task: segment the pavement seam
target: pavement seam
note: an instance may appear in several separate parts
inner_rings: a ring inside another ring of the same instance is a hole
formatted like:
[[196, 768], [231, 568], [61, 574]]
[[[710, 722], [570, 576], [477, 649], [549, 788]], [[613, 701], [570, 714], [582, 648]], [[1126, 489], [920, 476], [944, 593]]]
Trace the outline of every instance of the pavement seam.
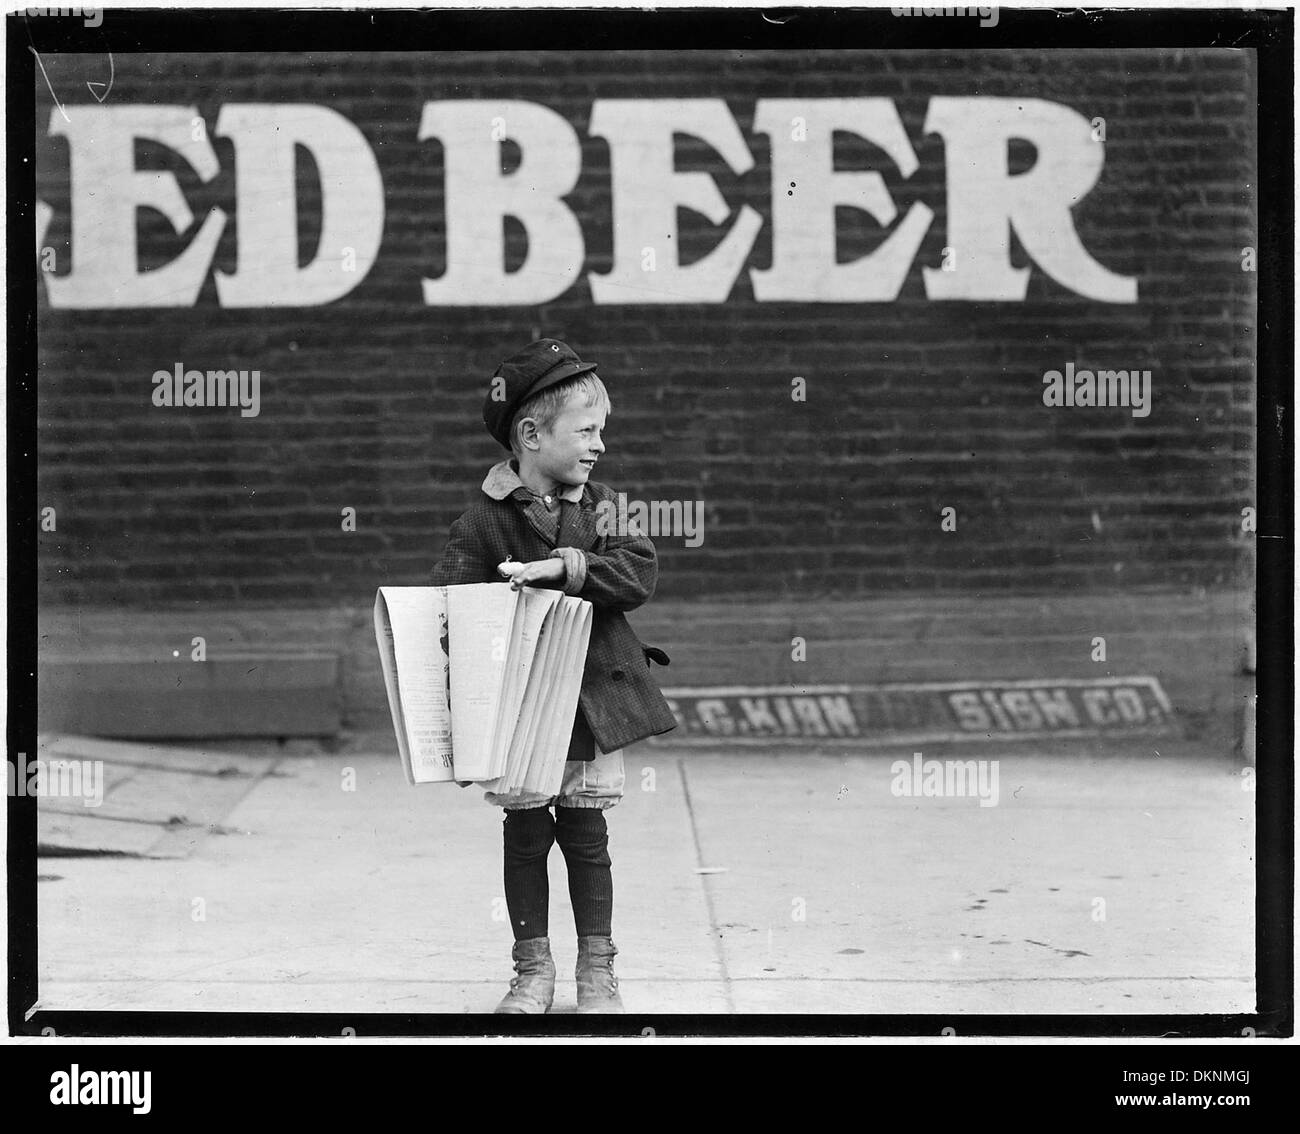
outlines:
[[162, 860], [190, 859], [204, 842], [228, 819], [281, 764], [283, 758], [269, 758], [263, 768], [250, 774], [249, 779], [222, 810], [220, 816], [211, 823], [199, 822], [183, 828], [172, 827], [165, 829], [158, 840], [145, 853], [144, 857]]
[[[710, 934], [714, 944], [727, 1009], [730, 1014], [736, 1014], [736, 1006], [732, 995], [731, 980], [728, 973], [715, 909], [710, 888], [709, 875], [699, 874], [708, 919]], [[695, 848], [698, 868], [702, 868], [706, 865], [703, 859], [702, 848], [684, 762], [679, 757], [676, 761]]]

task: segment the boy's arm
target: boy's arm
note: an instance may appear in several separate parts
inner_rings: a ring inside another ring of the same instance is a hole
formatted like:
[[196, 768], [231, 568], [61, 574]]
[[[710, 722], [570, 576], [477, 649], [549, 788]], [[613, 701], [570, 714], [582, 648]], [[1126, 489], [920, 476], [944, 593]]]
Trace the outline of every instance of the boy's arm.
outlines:
[[617, 611], [631, 611], [651, 599], [656, 586], [658, 569], [655, 548], [649, 536], [628, 534], [624, 536], [610, 535], [607, 539], [605, 552], [599, 554], [570, 547], [558, 547], [550, 555], [563, 561], [565, 572], [565, 593], [587, 600], [598, 606]]
[[565, 593], [591, 602], [597, 606], [616, 611], [629, 611], [641, 605], [653, 595], [657, 578], [657, 563], [653, 545], [647, 536], [623, 539], [610, 539], [607, 553], [598, 554], [571, 547], [555, 548], [547, 559], [528, 563], [501, 563], [498, 569], [516, 588], [546, 582], [561, 582]]

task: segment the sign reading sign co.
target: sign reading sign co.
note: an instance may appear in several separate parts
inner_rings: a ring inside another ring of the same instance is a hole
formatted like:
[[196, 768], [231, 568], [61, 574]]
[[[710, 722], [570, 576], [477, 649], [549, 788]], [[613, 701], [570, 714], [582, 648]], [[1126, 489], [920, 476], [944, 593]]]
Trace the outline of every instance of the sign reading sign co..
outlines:
[[[1092, 300], [1135, 303], [1137, 281], [1104, 268], [1082, 245], [1070, 212], [1101, 177], [1105, 151], [1087, 119], [1068, 107], [1034, 98], [936, 97], [929, 104], [923, 130], [943, 138], [946, 164], [946, 261], [943, 269], [922, 268], [926, 295], [933, 300], [1024, 300], [1032, 269], [1011, 264], [1011, 232], [1035, 265], [1063, 287]], [[238, 269], [214, 272], [218, 302], [228, 308], [322, 305], [339, 299], [360, 284], [380, 253], [386, 193], [376, 156], [358, 126], [329, 107], [307, 104], [231, 103], [223, 106], [212, 129], [235, 149]], [[568, 120], [545, 106], [522, 100], [425, 102], [417, 135], [444, 148], [447, 267], [443, 276], [418, 280], [426, 306], [532, 306], [554, 300], [578, 282], [587, 256], [582, 221], [566, 201], [581, 174], [581, 140]], [[772, 264], [748, 273], [757, 301], [888, 302], [897, 298], [935, 214], [919, 200], [902, 217], [877, 170], [835, 171], [832, 150], [835, 133], [855, 134], [883, 151], [907, 179], [919, 162], [892, 99], [761, 99], [756, 103], [753, 132], [766, 137], [771, 153]], [[608, 142], [613, 210], [613, 264], [608, 274], [586, 273], [595, 304], [722, 303], [729, 297], [765, 221], [749, 204], [733, 212], [709, 173], [674, 169], [674, 133], [701, 138], [739, 176], [754, 167], [752, 150], [723, 99], [619, 99], [594, 101], [588, 132]], [[94, 104], [51, 113], [49, 133], [66, 137], [69, 149], [72, 264], [67, 275], [45, 275], [49, 303], [58, 308], [186, 307], [195, 305], [229, 217], [215, 207], [202, 220], [184, 252], [160, 268], [138, 270], [136, 210], [155, 209], [181, 234], [197, 221], [172, 172], [135, 169], [134, 149], [139, 140], [169, 147], [207, 183], [221, 166], [196, 107]], [[305, 265], [298, 262], [294, 147], [309, 150], [320, 176], [322, 214], [317, 255]], [[844, 264], [837, 261], [835, 209], [856, 208], [889, 232], [877, 248]], [[678, 262], [677, 208], [690, 209], [727, 230], [711, 253], [689, 265]], [[528, 233], [524, 263], [506, 271], [504, 218], [513, 217]], [[1007, 154], [1013, 139], [1032, 143], [1037, 157], [1028, 171], [1010, 173]], [[518, 168], [503, 173], [500, 144], [509, 139], [522, 154]], [[38, 207], [38, 246], [53, 214]]]
[[1070, 738], [1104, 735], [1165, 734], [1173, 728], [1172, 707], [1157, 678], [1150, 676], [1110, 678], [806, 687], [737, 687], [664, 690], [678, 723], [678, 730], [658, 739], [668, 744], [718, 742], [760, 744], [796, 740], [864, 746], [946, 741]]

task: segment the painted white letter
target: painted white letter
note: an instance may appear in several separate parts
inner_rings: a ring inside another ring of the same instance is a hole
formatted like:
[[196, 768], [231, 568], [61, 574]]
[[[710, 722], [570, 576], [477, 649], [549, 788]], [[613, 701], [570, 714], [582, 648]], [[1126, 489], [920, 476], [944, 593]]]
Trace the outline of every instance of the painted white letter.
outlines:
[[183, 253], [164, 266], [143, 273], [138, 270], [136, 210], [148, 207], [162, 214], [178, 234], [190, 229], [195, 219], [172, 172], [135, 169], [134, 144], [138, 138], [163, 144], [185, 157], [205, 182], [218, 175], [219, 163], [207, 140], [193, 141], [190, 125], [198, 113], [195, 107], [126, 105], [120, 106], [78, 105], [69, 122], [57, 109], [51, 113], [49, 133], [69, 138], [72, 271], [65, 277], [42, 273], [52, 308], [193, 307], [205, 280], [227, 216], [219, 208], [211, 211]]
[[[1068, 107], [1040, 99], [976, 97], [966, 98], [936, 97], [930, 102], [924, 128], [944, 137], [947, 175], [947, 245], [958, 250], [959, 270], [948, 272], [926, 268], [923, 272], [927, 296], [932, 299], [1024, 300], [1030, 269], [1013, 269], [1010, 260], [1010, 233], [1013, 226], [1028, 255], [1059, 284], [1089, 298], [1114, 303], [1136, 303], [1137, 279], [1116, 274], [1096, 262], [1082, 245], [1069, 212], [1097, 183], [1104, 161], [1103, 146], [1092, 139], [1090, 120]], [[1008, 174], [1008, 143], [1014, 138], [1031, 142], [1037, 151], [1034, 166], [1022, 174]]]
[[[327, 107], [298, 104], [226, 104], [219, 113], [215, 133], [233, 140], [236, 154], [237, 266], [235, 274], [216, 273], [218, 296], [223, 307], [305, 307], [325, 304], [346, 295], [363, 279], [374, 262], [382, 237], [384, 217], [383, 185], [374, 155], [360, 130], [341, 114]], [[299, 269], [295, 149], [299, 145], [310, 152], [319, 173], [322, 211], [319, 242], [314, 259]], [[345, 257], [356, 265], [354, 270], [344, 270]]]
[[[773, 249], [771, 270], [751, 270], [755, 297], [762, 302], [783, 300], [823, 302], [892, 301], [896, 298], [934, 215], [925, 204], [915, 203], [901, 224], [876, 250], [847, 264], [836, 263], [836, 206], [860, 209], [885, 228], [895, 222], [897, 210], [880, 173], [873, 171], [833, 171], [833, 133], [854, 133], [884, 150], [907, 178], [918, 168], [918, 161], [892, 101], [886, 98], [852, 99], [760, 100], [756, 107], [755, 130], [770, 136], [772, 148], [772, 183]], [[807, 141], [794, 142], [783, 125], [797, 112], [807, 119]]]
[[[753, 157], [723, 99], [634, 99], [630, 100], [598, 100], [593, 107], [589, 132], [609, 141], [613, 206], [613, 266], [608, 275], [588, 274], [594, 300], [597, 304], [676, 303], [724, 303], [763, 223], [761, 216], [748, 205], [742, 206], [731, 229], [712, 252], [689, 266], [680, 265], [677, 214], [679, 206], [701, 214], [717, 227], [726, 221], [730, 211], [713, 178], [705, 171], [677, 172], [674, 167], [674, 133], [688, 134], [709, 144], [738, 175], [753, 167]], [[659, 250], [653, 272], [642, 269], [642, 253], [646, 248]]]
[[[581, 145], [570, 123], [551, 109], [525, 101], [429, 101], [424, 107], [417, 137], [439, 139], [444, 147], [447, 271], [439, 278], [422, 280], [425, 305], [531, 305], [547, 302], [563, 294], [578, 279], [586, 253], [579, 221], [561, 199], [575, 187], [581, 166]], [[511, 216], [525, 228], [529, 244], [526, 258], [516, 271], [506, 273], [504, 219]], [[500, 142], [508, 137], [521, 151], [519, 167], [507, 175], [501, 172]]]

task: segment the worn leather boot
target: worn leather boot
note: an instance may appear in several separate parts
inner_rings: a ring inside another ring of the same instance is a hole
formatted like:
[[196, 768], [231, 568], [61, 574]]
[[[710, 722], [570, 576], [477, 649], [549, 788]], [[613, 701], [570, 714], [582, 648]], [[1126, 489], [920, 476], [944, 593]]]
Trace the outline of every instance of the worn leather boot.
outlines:
[[625, 1010], [618, 989], [618, 980], [613, 971], [613, 960], [618, 951], [609, 937], [597, 936], [578, 937], [578, 955], [575, 973], [577, 989], [577, 1012], [585, 1014], [622, 1014]]
[[548, 936], [515, 942], [512, 951], [516, 976], [510, 981], [510, 991], [495, 1009], [495, 1013], [524, 1014], [545, 1014], [553, 1004], [556, 972]]

